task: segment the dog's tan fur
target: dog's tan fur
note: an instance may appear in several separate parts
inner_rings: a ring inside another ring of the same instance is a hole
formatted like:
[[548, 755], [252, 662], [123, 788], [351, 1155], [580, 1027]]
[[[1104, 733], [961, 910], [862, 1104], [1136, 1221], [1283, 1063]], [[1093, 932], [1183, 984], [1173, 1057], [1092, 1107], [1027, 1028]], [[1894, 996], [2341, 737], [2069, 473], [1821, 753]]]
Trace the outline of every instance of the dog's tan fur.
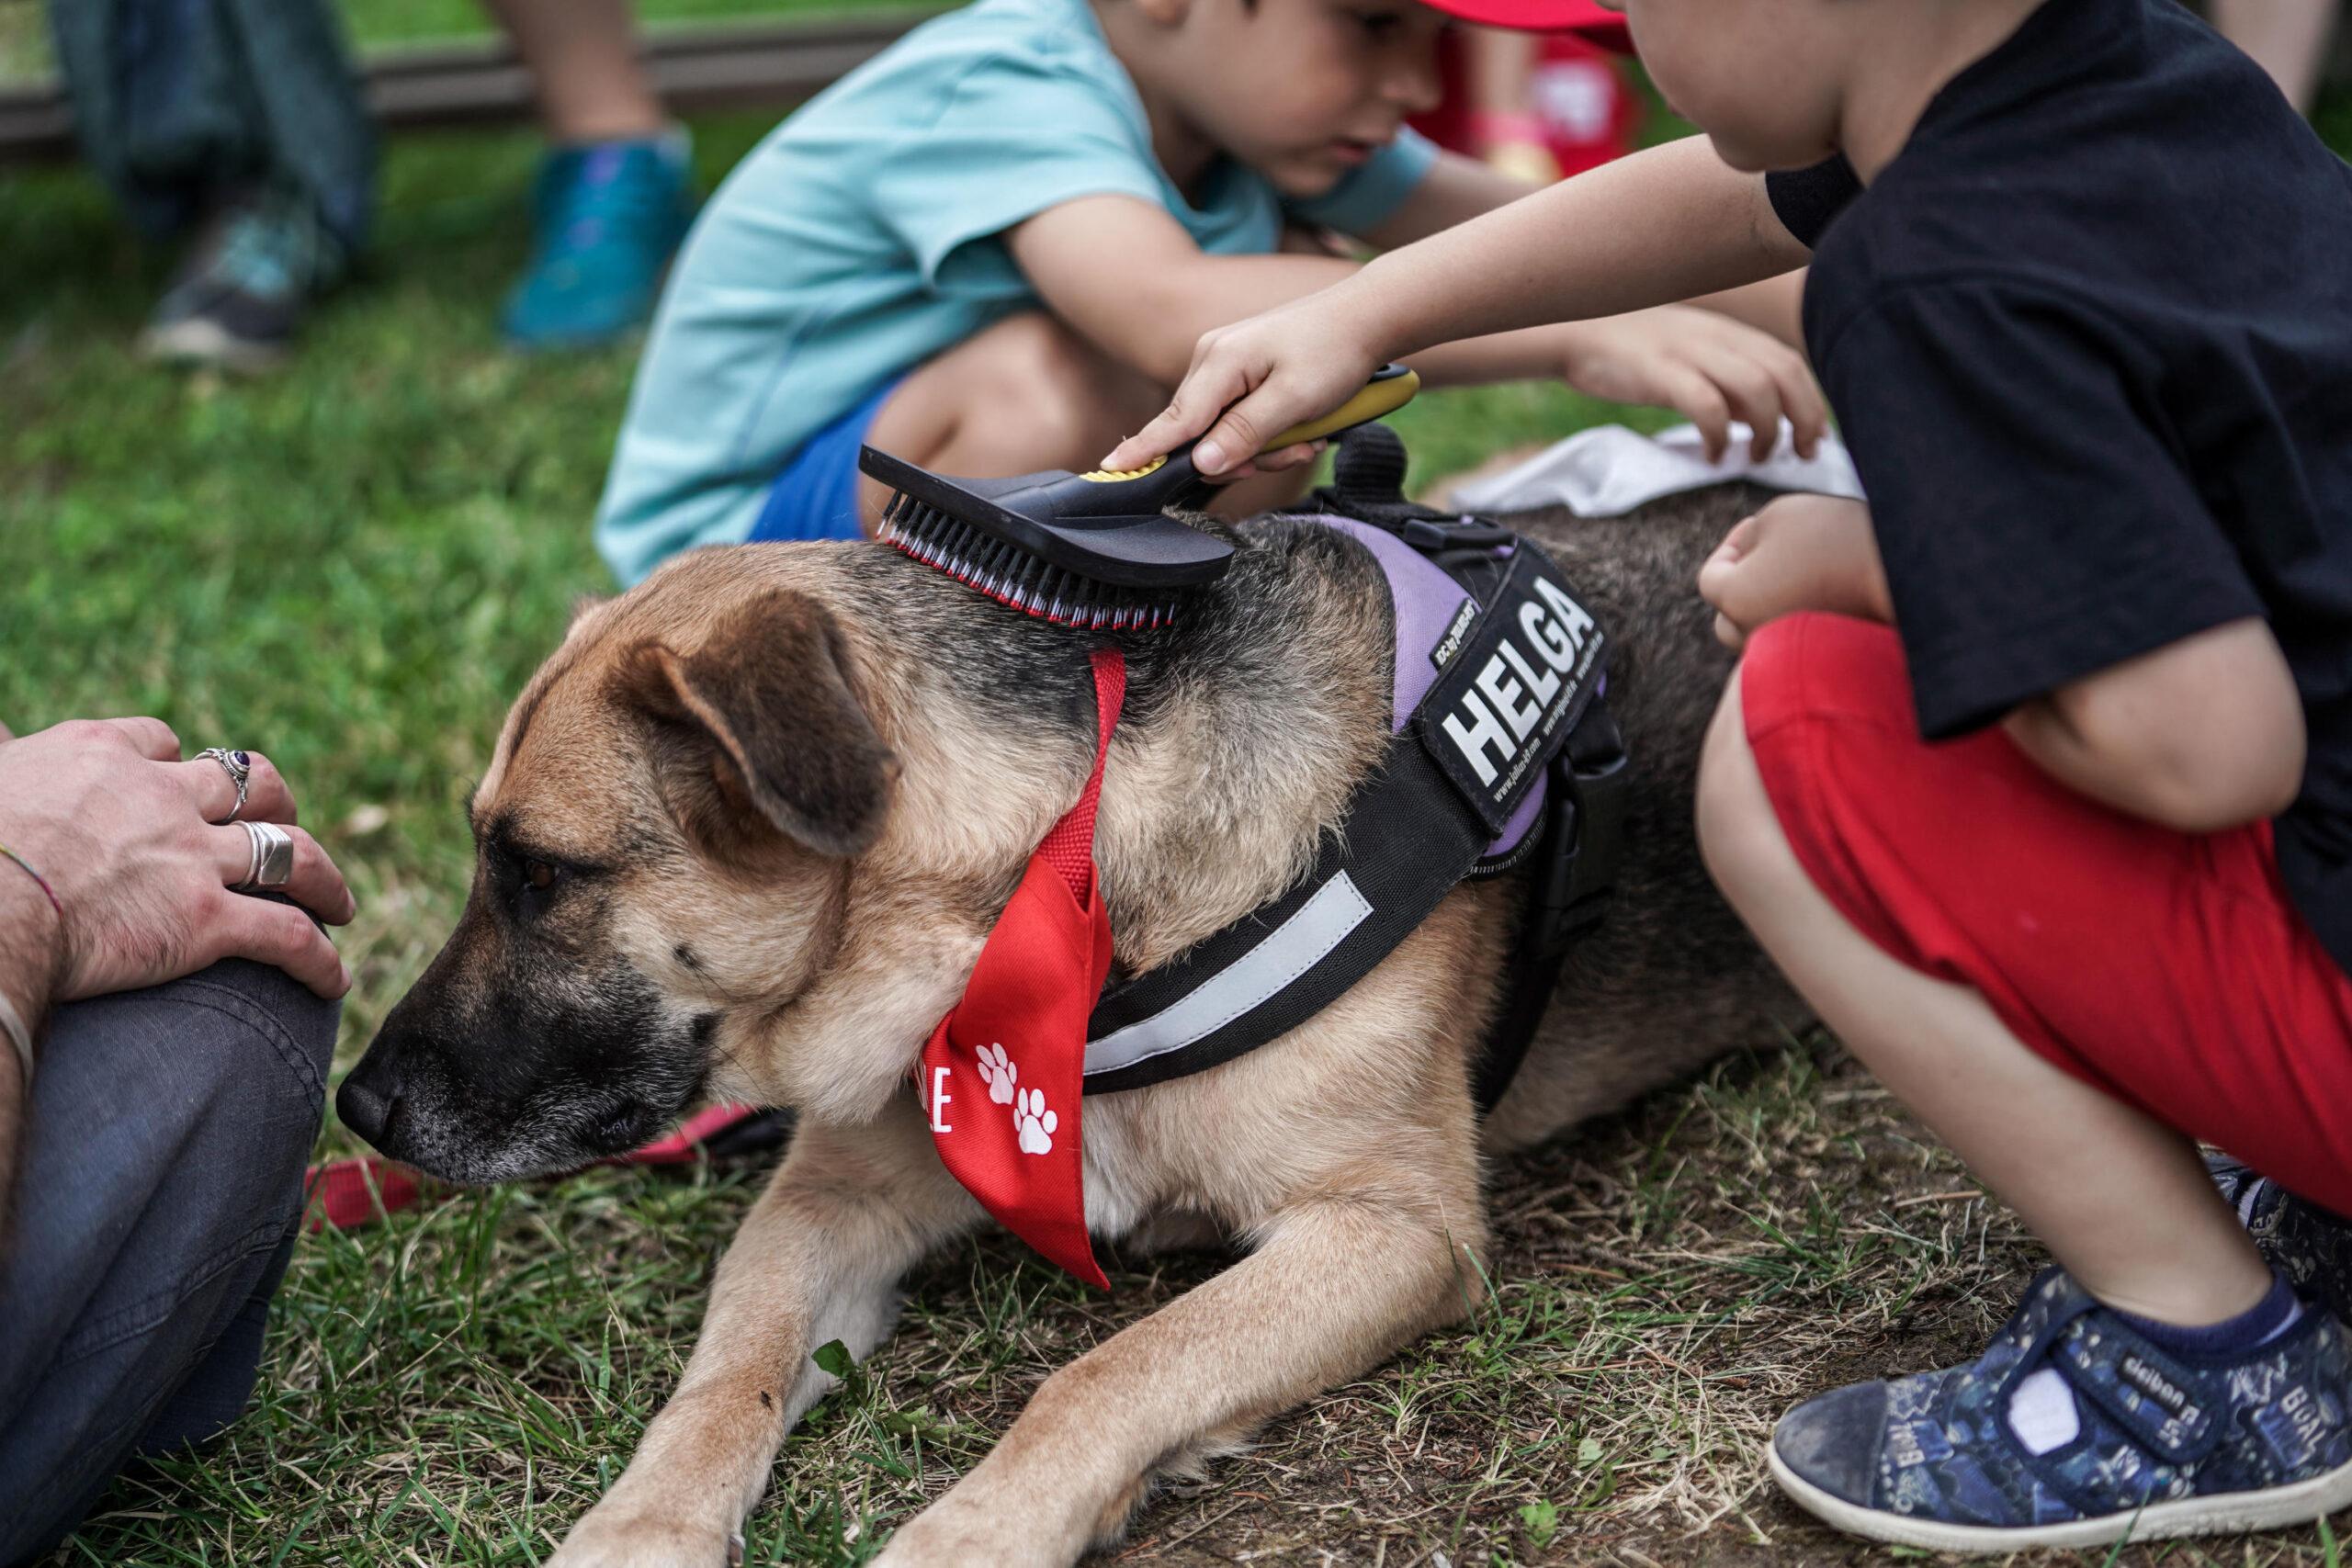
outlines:
[[[692, 1364], [625, 1473], [557, 1553], [559, 1568], [723, 1563], [788, 1427], [831, 1384], [809, 1353], [833, 1338], [862, 1357], [885, 1337], [903, 1271], [985, 1217], [940, 1165], [907, 1078], [1039, 837], [1077, 795], [1091, 761], [1091, 703], [1080, 651], [1034, 655], [1035, 693], [988, 697], [956, 637], [1047, 638], [876, 547], [753, 547], [688, 555], [621, 600], [588, 608], [514, 708], [473, 809], [556, 853], [612, 867], [589, 914], [550, 909], [542, 941], [590, 968], [619, 961], [651, 981], [664, 1008], [712, 1015], [710, 1095], [796, 1108], [797, 1141], [722, 1261]], [[1050, 1376], [989, 1458], [890, 1540], [883, 1564], [1066, 1564], [1120, 1527], [1153, 1474], [1219, 1448], [1471, 1308], [1487, 1237], [1470, 1071], [1498, 997], [1518, 886], [1510, 879], [1464, 885], [1367, 979], [1291, 1036], [1207, 1073], [1086, 1101], [1084, 1155], [1089, 1223], [1109, 1238], [1205, 1227], [1244, 1248], [1227, 1271]], [[1238, 638], [1231, 670], [1136, 656], [1136, 694], [1107, 766], [1097, 848], [1122, 965], [1153, 966], [1281, 891], [1308, 862], [1386, 740], [1389, 611], [1368, 564], [1282, 525], [1253, 535], [1233, 592], [1279, 596], [1283, 614]], [[1615, 1105], [1795, 1012], [1703, 884], [1686, 817], [1699, 731], [1725, 668], [1687, 586], [1699, 555], [1747, 498], [1704, 496], [1646, 522], [1536, 528], [1622, 641], [1611, 698], [1650, 776], [1617, 916], [1574, 958], [1555, 1013], [1483, 1138], [1489, 1152], [1521, 1145]], [[463, 925], [420, 992], [511, 984], [514, 939]], [[797, 661], [788, 691], [759, 683], [781, 649]]]

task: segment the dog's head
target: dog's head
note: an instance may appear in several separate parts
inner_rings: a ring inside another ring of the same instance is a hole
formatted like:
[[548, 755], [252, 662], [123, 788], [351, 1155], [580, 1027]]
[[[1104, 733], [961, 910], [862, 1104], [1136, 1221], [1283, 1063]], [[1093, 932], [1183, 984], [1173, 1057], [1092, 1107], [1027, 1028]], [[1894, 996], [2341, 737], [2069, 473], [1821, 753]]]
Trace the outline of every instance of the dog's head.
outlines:
[[[450, 1180], [488, 1181], [576, 1167], [640, 1144], [706, 1091], [774, 1095], [777, 1023], [844, 960], [844, 908], [856, 869], [889, 820], [901, 761], [880, 732], [843, 624], [818, 592], [725, 567], [702, 551], [622, 599], [587, 609], [514, 705], [469, 810], [477, 856], [468, 905], [445, 947], [390, 1016], [337, 1097], [343, 1120], [384, 1152]], [[899, 1033], [940, 1005], [937, 990], [900, 998]]]

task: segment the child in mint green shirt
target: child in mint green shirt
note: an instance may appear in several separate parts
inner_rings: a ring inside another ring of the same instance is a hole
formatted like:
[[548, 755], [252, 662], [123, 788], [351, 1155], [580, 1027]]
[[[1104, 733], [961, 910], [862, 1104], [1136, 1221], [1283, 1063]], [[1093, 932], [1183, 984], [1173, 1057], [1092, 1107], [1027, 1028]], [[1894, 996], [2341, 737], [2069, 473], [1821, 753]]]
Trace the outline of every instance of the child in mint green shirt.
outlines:
[[[854, 465], [862, 441], [944, 471], [978, 475], [1084, 466], [1163, 403], [1202, 332], [1331, 283], [1355, 265], [1328, 254], [1276, 254], [1288, 228], [1325, 228], [1379, 247], [1408, 242], [1523, 194], [1524, 188], [1467, 160], [1440, 153], [1402, 121], [1435, 100], [1438, 13], [1403, 0], [983, 0], [922, 26], [797, 112], [742, 162], [707, 205], [675, 266], [643, 357], [597, 521], [597, 542], [618, 577], [632, 583], [680, 548], [759, 537], [854, 536], [875, 512]], [[1566, 376], [1623, 397], [1660, 396], [1701, 417], [1723, 406], [1769, 429], [1812, 389], [1793, 351], [1722, 316], [1673, 310], [1452, 344], [1415, 365], [1430, 381]], [[1803, 389], [1757, 396], [1757, 382]]]

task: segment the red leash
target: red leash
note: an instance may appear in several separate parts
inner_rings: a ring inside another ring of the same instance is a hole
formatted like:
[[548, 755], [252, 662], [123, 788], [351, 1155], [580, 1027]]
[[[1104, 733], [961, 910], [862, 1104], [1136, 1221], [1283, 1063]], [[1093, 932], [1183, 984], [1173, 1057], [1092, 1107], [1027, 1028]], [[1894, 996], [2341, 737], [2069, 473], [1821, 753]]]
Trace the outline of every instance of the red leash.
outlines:
[[[330, 1225], [340, 1230], [355, 1229], [418, 1205], [427, 1195], [440, 1195], [449, 1189], [403, 1165], [376, 1155], [341, 1158], [311, 1166], [308, 1173], [309, 1210], [306, 1227], [313, 1232]], [[610, 1165], [675, 1166], [695, 1162], [703, 1145], [763, 1113], [753, 1107], [729, 1104], [707, 1108], [686, 1120], [670, 1135], [600, 1163]]]

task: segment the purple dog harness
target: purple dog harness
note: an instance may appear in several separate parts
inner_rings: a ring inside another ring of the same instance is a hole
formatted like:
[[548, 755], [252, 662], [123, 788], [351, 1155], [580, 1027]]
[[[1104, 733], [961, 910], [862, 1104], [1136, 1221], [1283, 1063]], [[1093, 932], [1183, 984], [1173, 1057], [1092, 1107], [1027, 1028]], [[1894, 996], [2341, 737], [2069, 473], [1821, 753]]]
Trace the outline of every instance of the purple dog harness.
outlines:
[[1507, 1089], [1573, 940], [1598, 921], [1622, 840], [1626, 754], [1605, 705], [1607, 637], [1540, 546], [1504, 528], [1408, 504], [1396, 491], [1403, 450], [1381, 425], [1353, 432], [1341, 449], [1337, 480], [1303, 517], [1344, 533], [1369, 550], [1389, 584], [1396, 629], [1391, 739], [1385, 759], [1350, 801], [1342, 831], [1329, 836], [1314, 869], [1289, 890], [1169, 963], [1108, 990], [1090, 1020], [1083, 1086], [1088, 1094], [1143, 1087], [1216, 1066], [1295, 1029], [1371, 972], [1459, 882], [1539, 863], [1511, 962], [1506, 1007], [1491, 1032], [1475, 1089], [1483, 1112]]

